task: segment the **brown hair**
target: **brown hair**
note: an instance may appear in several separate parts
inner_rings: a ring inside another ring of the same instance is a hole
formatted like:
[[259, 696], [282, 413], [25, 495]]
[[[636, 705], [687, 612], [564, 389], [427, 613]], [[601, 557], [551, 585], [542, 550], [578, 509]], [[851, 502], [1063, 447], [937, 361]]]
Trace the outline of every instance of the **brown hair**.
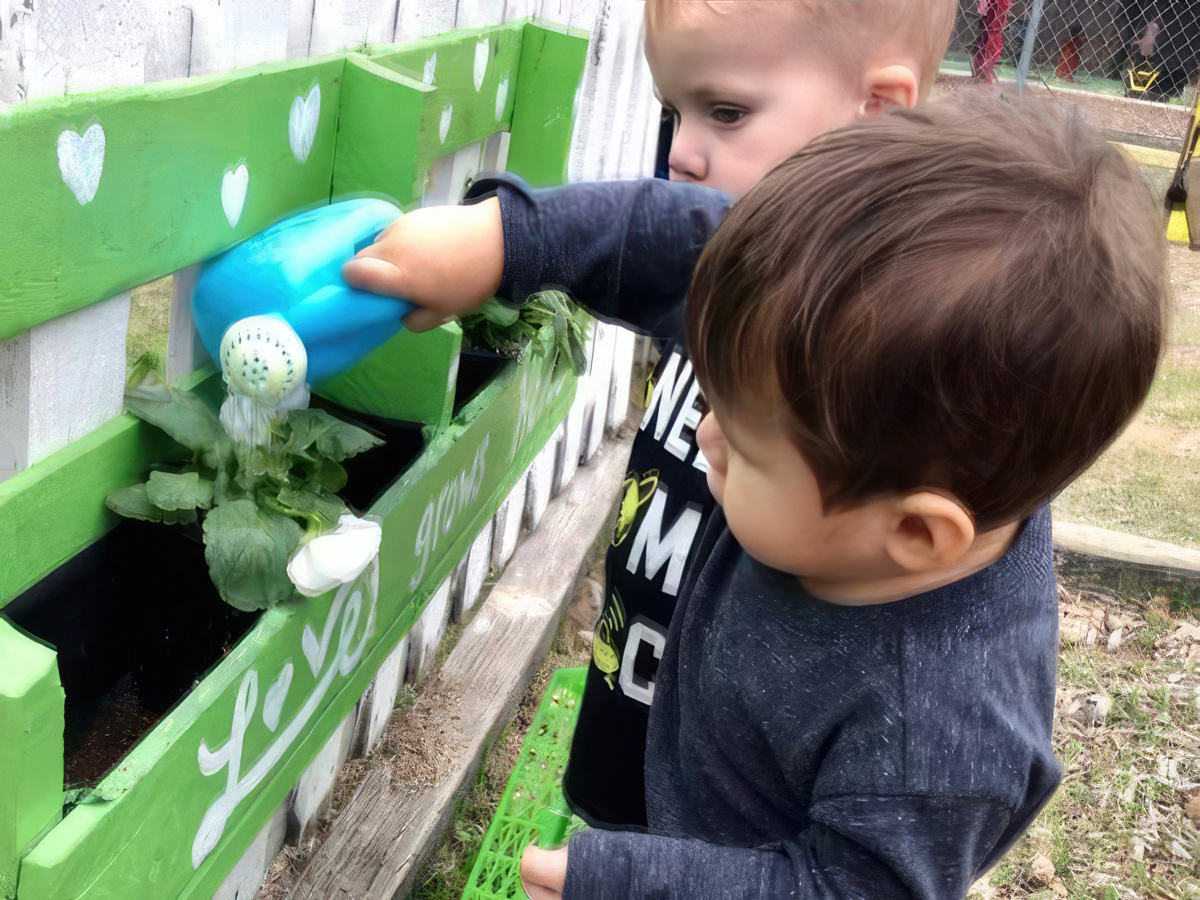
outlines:
[[815, 471], [827, 507], [927, 486], [949, 490], [970, 508], [980, 531], [1027, 516], [1089, 466], [1126, 424], [1150, 389], [1163, 341], [1166, 287], [1165, 241], [1148, 190], [1133, 165], [1074, 113], [1053, 106], [963, 98], [862, 122], [821, 137], [774, 170], [735, 206], [701, 256], [689, 299], [687, 339], [701, 384], [728, 403], [747, 403], [771, 395], [785, 406], [789, 435]]
[[[738, 15], [766, 11], [774, 13], [790, 10], [805, 27], [798, 33], [808, 36], [814, 19], [820, 26], [818, 46], [827, 50], [833, 62], [844, 65], [848, 76], [857, 76], [861, 67], [869, 62], [868, 52], [883, 48], [912, 54], [920, 67], [919, 98], [924, 99], [928, 94], [949, 44], [957, 10], [956, 0], [786, 0], [718, 0], [702, 4], [714, 12]], [[693, 11], [700, 4], [692, 0], [650, 0], [644, 6], [647, 25], [654, 28], [661, 20], [682, 11]]]

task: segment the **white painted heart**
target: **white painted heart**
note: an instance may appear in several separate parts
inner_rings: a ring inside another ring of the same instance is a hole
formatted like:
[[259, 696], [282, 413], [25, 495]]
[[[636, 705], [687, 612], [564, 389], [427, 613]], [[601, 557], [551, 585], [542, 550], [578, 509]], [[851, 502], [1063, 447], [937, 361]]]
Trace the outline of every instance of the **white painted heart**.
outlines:
[[93, 199], [97, 191], [104, 164], [105, 150], [105, 134], [102, 127], [97, 123], [90, 126], [82, 136], [71, 130], [64, 130], [59, 136], [57, 142], [58, 161], [63, 180], [76, 197], [80, 205], [85, 205]]
[[435, 51], [427, 60], [424, 66], [422, 81], [424, 85], [432, 85], [435, 78], [437, 59], [437, 55]]
[[239, 163], [236, 168], [225, 172], [222, 183], [221, 192], [221, 200], [225, 215], [231, 227], [235, 227], [240, 219], [247, 193], [249, 176], [247, 166], [243, 163]]
[[443, 110], [440, 120], [439, 131], [440, 142], [444, 144], [447, 138], [449, 132], [452, 116], [452, 104], [447, 104]]
[[474, 86], [477, 93], [481, 89], [487, 69], [489, 53], [489, 38], [484, 38], [476, 43], [474, 56], [473, 79]]
[[298, 96], [293, 100], [289, 118], [289, 141], [295, 159], [302, 164], [306, 161], [313, 146], [319, 120], [321, 100], [319, 84], [313, 86], [306, 98]]
[[509, 83], [509, 79], [507, 75], [500, 81], [497, 89], [495, 109], [495, 119], [500, 122], [503, 118], [506, 106]]
[[268, 690], [265, 697], [262, 713], [263, 722], [271, 732], [275, 732], [280, 720], [283, 706], [287, 696], [292, 680], [294, 667], [290, 659], [284, 665], [276, 681]]

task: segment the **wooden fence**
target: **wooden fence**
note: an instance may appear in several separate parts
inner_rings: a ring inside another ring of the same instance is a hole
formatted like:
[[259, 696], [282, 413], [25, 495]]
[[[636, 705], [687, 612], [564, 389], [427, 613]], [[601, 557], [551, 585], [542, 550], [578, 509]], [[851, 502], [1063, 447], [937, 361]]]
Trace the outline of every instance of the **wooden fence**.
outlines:
[[[133, 482], [167, 446], [121, 412], [131, 289], [172, 274], [173, 296], [166, 364], [169, 380], [195, 384], [204, 361], [190, 319], [190, 294], [199, 262], [298, 208], [363, 190], [385, 193], [405, 206], [452, 202], [475, 171], [509, 168], [538, 183], [648, 174], [658, 119], [641, 50], [641, 6], [620, 0], [448, 0], [197, 0], [186, 5], [111, 0], [0, 0], [0, 230], [7, 250], [0, 286], [0, 609], [108, 533], [115, 522], [102, 505], [107, 490]], [[625, 413], [633, 351], [632, 334], [604, 325], [594, 329], [589, 370], [578, 383], [532, 358], [498, 372], [475, 398], [451, 409], [458, 345], [454, 326], [421, 345], [440, 361], [444, 415], [429, 414], [422, 453], [371, 509], [385, 521], [380, 564], [345, 590], [262, 616], [234, 651], [91, 792], [79, 798], [62, 794], [62, 691], [56, 654], [0, 619], [0, 898], [241, 896], [273, 856], [285, 832], [304, 829], [348, 752], [366, 752], [378, 738], [402, 679], [420, 677], [450, 618], [470, 609], [487, 572], [508, 560], [523, 526], [536, 527], [544, 507]]]

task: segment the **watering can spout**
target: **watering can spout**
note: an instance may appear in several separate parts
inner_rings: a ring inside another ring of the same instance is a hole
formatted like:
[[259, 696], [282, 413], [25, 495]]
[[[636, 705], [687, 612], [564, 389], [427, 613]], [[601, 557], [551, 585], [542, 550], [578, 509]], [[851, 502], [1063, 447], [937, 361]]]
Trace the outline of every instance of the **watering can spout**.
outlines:
[[341, 277], [342, 266], [402, 212], [394, 205], [381, 199], [354, 199], [331, 204], [285, 219], [206, 263], [198, 280], [192, 303], [195, 323], [207, 352], [220, 362], [222, 339], [234, 324], [248, 317], [266, 315], [283, 319], [301, 340], [307, 356], [307, 381], [315, 385], [345, 371], [401, 330], [401, 318], [415, 307], [406, 301], [386, 298], [352, 288]]

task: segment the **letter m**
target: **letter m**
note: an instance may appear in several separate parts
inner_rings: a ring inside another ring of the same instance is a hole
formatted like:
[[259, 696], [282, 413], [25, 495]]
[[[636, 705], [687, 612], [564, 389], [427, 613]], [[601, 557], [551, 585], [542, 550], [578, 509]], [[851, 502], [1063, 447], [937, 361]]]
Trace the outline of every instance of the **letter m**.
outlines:
[[666, 489], [660, 485], [636, 533], [627, 564], [628, 571], [635, 574], [645, 554], [645, 578], [653, 580], [664, 563], [669, 563], [662, 590], [673, 597], [679, 589], [688, 553], [699, 528], [701, 517], [699, 509], [689, 505], [680, 512], [666, 535], [662, 536], [663, 518], [666, 502]]

